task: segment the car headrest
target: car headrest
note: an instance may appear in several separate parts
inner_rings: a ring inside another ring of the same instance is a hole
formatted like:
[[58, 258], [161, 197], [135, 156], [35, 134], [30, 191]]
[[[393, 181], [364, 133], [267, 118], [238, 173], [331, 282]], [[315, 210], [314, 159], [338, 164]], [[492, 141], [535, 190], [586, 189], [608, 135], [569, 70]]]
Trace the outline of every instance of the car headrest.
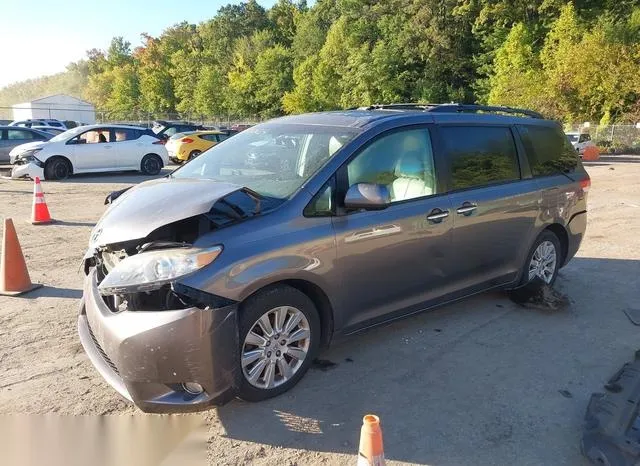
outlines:
[[397, 163], [395, 169], [395, 176], [401, 178], [409, 178], [424, 179], [424, 165], [420, 157], [420, 152], [416, 151], [412, 151], [404, 154]]

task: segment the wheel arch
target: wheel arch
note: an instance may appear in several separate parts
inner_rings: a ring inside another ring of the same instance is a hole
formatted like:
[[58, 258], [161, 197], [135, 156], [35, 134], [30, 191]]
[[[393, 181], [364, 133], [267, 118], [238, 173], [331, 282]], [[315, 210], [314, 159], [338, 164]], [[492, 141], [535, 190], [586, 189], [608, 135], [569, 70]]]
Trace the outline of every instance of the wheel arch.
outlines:
[[283, 279], [266, 284], [264, 284], [242, 300], [243, 303], [252, 296], [266, 289], [280, 285], [287, 285], [301, 292], [311, 299], [318, 311], [321, 327], [321, 337], [320, 346], [324, 347], [328, 346], [332, 338], [334, 329], [334, 316], [332, 304], [324, 290], [316, 284], [310, 281], [303, 279], [296, 278], [294, 279]]
[[568, 232], [564, 226], [558, 223], [554, 223], [548, 226], [542, 231], [549, 231], [555, 234], [559, 241], [562, 249], [561, 254], [562, 254], [561, 267], [565, 264], [568, 252], [569, 238]]
[[160, 161], [161, 167], [162, 168], [164, 168], [165, 167], [163, 159], [160, 155], [154, 152], [148, 152], [150, 153], [146, 153], [140, 160], [140, 163], [142, 167], [142, 162], [146, 156], [154, 156]]

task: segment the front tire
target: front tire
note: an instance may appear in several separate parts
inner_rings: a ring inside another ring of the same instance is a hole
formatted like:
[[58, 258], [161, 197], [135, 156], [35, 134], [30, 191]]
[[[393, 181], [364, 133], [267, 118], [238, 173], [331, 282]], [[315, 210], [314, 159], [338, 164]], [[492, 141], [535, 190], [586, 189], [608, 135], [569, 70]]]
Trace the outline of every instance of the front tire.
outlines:
[[146, 175], [153, 176], [159, 174], [162, 169], [163, 163], [159, 156], [155, 154], [148, 154], [143, 157], [141, 164], [141, 172]]
[[524, 285], [533, 280], [536, 276], [543, 280], [547, 285], [552, 286], [556, 280], [563, 256], [560, 242], [557, 236], [549, 230], [545, 230], [538, 236], [531, 249], [527, 257], [523, 271], [520, 285]]
[[281, 394], [292, 388], [305, 374], [316, 355], [320, 344], [320, 322], [318, 312], [314, 304], [307, 295], [290, 286], [281, 285], [264, 290], [249, 298], [240, 308], [240, 368], [242, 379], [238, 395], [242, 399], [248, 401], [261, 401]]
[[71, 167], [69, 162], [65, 159], [61, 157], [54, 157], [46, 162], [44, 172], [46, 180], [63, 180], [69, 177], [71, 173]]

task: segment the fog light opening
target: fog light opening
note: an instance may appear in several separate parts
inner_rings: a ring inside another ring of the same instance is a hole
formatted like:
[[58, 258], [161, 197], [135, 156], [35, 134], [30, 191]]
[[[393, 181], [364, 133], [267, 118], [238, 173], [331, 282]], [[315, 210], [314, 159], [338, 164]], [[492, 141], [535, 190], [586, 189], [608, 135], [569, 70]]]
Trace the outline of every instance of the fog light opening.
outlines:
[[201, 394], [204, 390], [202, 386], [200, 384], [193, 382], [185, 382], [187, 383], [182, 383], [181, 385], [184, 391], [188, 393], [193, 395], [197, 395]]

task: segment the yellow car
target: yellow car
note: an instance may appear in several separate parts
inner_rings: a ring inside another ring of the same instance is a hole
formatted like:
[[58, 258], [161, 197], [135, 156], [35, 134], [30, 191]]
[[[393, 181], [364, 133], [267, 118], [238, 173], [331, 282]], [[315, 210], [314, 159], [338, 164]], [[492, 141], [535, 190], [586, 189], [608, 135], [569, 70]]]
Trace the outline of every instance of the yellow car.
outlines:
[[192, 159], [198, 156], [203, 152], [231, 136], [228, 132], [213, 130], [203, 131], [194, 131], [181, 133], [177, 133], [168, 140], [165, 146], [168, 152], [169, 158], [172, 162], [179, 164]]

